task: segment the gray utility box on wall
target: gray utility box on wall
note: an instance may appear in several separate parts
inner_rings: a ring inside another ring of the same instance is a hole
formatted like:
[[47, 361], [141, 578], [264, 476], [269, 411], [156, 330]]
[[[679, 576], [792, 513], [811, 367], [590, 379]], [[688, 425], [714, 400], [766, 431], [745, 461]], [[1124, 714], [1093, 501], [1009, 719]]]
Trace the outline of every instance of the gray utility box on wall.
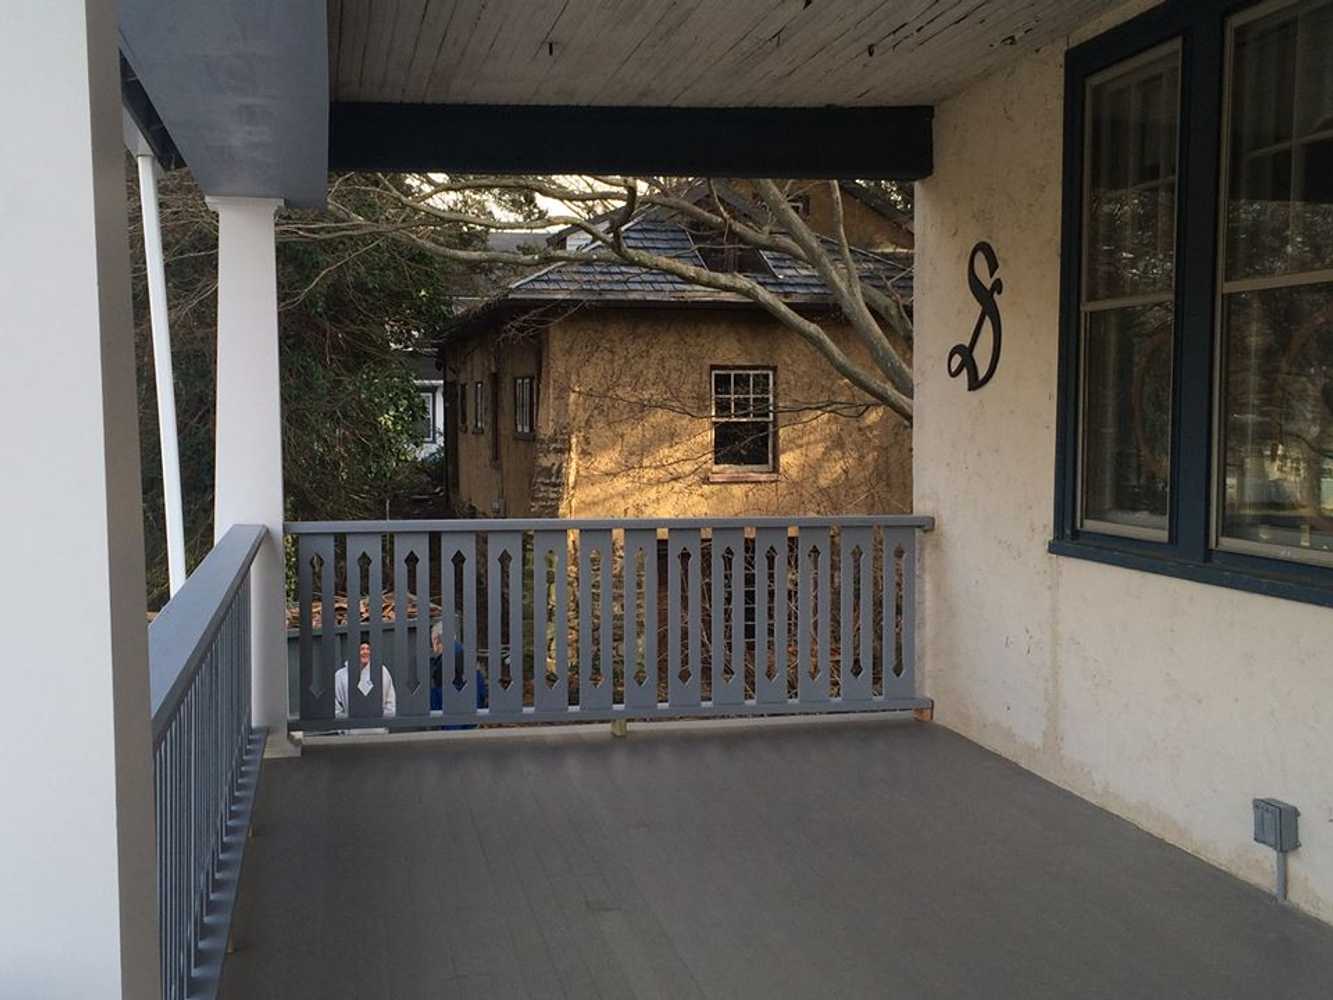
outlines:
[[1293, 805], [1271, 798], [1259, 798], [1253, 800], [1254, 816], [1254, 840], [1258, 843], [1269, 846], [1281, 853], [1286, 853], [1299, 847], [1298, 830], [1298, 822], [1299, 810]]

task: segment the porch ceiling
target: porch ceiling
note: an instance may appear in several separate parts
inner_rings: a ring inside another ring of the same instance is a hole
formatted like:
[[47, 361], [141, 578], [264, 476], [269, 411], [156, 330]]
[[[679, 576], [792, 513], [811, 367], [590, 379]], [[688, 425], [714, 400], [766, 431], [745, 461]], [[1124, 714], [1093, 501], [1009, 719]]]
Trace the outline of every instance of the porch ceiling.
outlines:
[[619, 0], [294, 0], [122, 0], [121, 49], [160, 121], [206, 193], [282, 198], [294, 205], [321, 205], [329, 167], [517, 172], [641, 172], [728, 175], [921, 177], [931, 172], [930, 106], [1018, 56], [1049, 42], [1116, 4], [1113, 0], [682, 0], [667, 4]]
[[460, 0], [451, 4], [419, 0], [328, 0], [330, 91], [334, 101], [446, 104], [575, 105], [666, 107], [871, 107], [932, 104], [1007, 61], [1015, 51], [1043, 45], [1115, 3], [1111, 0], [683, 0], [649, 4], [634, 0]]

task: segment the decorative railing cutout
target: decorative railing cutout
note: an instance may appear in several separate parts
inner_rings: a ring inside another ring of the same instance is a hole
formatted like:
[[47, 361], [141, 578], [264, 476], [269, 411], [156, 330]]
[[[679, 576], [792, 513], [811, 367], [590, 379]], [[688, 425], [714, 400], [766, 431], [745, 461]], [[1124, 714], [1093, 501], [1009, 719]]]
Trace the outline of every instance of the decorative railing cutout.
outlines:
[[[913, 655], [916, 599], [914, 561], [918, 533], [930, 525], [928, 517], [884, 517], [647, 521], [422, 521], [288, 526], [298, 543], [298, 606], [293, 620], [300, 703], [295, 729], [339, 729], [389, 725], [394, 728], [568, 719], [904, 709], [927, 704], [916, 694]], [[367, 691], [350, 688], [348, 718], [334, 718], [333, 677], [364, 637], [392, 679], [399, 703], [396, 718], [383, 719], [377, 671]], [[432, 629], [440, 632], [440, 650], [432, 648]]]

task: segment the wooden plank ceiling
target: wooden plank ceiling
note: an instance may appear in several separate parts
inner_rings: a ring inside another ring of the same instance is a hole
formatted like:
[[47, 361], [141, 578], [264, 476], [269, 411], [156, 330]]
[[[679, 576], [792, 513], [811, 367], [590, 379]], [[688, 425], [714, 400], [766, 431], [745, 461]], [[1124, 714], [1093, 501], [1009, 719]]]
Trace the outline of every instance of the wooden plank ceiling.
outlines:
[[334, 102], [682, 107], [863, 107], [934, 104], [1018, 55], [1054, 40], [1116, 4], [1110, 0], [328, 0], [330, 95]]

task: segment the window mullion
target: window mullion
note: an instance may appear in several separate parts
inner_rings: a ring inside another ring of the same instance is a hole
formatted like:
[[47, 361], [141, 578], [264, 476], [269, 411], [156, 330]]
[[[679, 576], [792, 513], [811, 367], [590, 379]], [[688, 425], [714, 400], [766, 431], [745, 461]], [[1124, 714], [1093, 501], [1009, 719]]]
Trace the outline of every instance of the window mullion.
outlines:
[[1214, 315], [1217, 259], [1223, 50], [1223, 18], [1218, 17], [1201, 20], [1186, 42], [1182, 67], [1182, 161], [1178, 170], [1181, 186], [1178, 250], [1179, 274], [1177, 366], [1175, 380], [1177, 406], [1174, 447], [1173, 519], [1175, 547], [1180, 558], [1200, 562], [1206, 560], [1211, 540], [1211, 471], [1213, 456]]

